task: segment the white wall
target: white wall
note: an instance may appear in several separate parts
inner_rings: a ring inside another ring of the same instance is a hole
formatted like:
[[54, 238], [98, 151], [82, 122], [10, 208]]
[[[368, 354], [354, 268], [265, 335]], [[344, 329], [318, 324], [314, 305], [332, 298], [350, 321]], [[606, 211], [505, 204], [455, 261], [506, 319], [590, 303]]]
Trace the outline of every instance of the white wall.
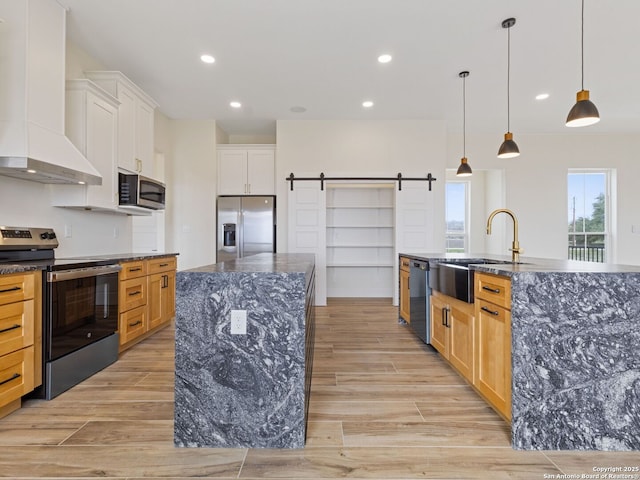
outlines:
[[429, 172], [438, 179], [433, 185], [433, 198], [437, 217], [434, 221], [435, 238], [444, 238], [444, 197], [446, 136], [443, 122], [419, 120], [365, 121], [317, 121], [309, 120], [297, 121], [281, 120], [277, 122], [276, 183], [278, 199], [278, 251], [287, 252], [287, 193], [290, 185], [285, 179], [291, 172], [296, 176], [318, 176], [322, 171], [327, 176], [395, 176], [399, 173], [406, 177], [425, 177]]
[[177, 269], [182, 270], [204, 265], [215, 263], [215, 236], [216, 164], [216, 121], [205, 121], [173, 120], [171, 124], [173, 143], [170, 155], [173, 160], [166, 165], [166, 175], [168, 196], [165, 217], [167, 233], [167, 251], [179, 253]]
[[[496, 157], [497, 149], [502, 140], [500, 135], [467, 135], [467, 149], [469, 162], [473, 169], [504, 170], [505, 197], [503, 207], [513, 210], [519, 219], [519, 240], [525, 251], [523, 256], [559, 258], [566, 258], [567, 232], [567, 173], [569, 168], [598, 168], [617, 169], [617, 180], [613, 187], [617, 199], [616, 216], [617, 226], [613, 233], [614, 257], [612, 261], [625, 264], [640, 264], [640, 235], [631, 232], [634, 226], [636, 231], [640, 231], [640, 220], [635, 212], [640, 200], [640, 190], [634, 182], [640, 177], [640, 162], [636, 159], [640, 148], [640, 135], [630, 134], [622, 135], [589, 134], [585, 129], [577, 133], [569, 132], [565, 135], [515, 135], [522, 155], [514, 159], [501, 160]], [[501, 214], [494, 222], [504, 224], [504, 236], [501, 240], [505, 246], [501, 253], [508, 254], [512, 234], [511, 219]], [[449, 153], [457, 151], [461, 142], [460, 135], [449, 135], [447, 141]], [[498, 235], [494, 234], [486, 240], [487, 252], [494, 252]], [[447, 159], [448, 168], [456, 168], [460, 159], [450, 154]], [[495, 198], [484, 212], [486, 218], [491, 210], [498, 207]]]
[[[52, 227], [58, 236], [59, 246], [55, 253], [57, 258], [90, 255], [109, 253], [126, 253], [131, 251], [131, 222], [126, 215], [51, 207], [50, 185], [0, 176], [0, 225], [22, 227]], [[64, 237], [65, 227], [70, 231], [71, 237]]]

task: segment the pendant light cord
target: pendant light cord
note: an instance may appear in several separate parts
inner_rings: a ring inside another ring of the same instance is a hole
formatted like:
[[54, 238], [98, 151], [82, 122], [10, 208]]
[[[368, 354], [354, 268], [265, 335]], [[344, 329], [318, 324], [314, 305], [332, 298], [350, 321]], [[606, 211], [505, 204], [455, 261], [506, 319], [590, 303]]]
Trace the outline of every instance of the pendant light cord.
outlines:
[[508, 32], [508, 53], [507, 76], [507, 109], [508, 123], [507, 132], [510, 132], [510, 30], [510, 26], [507, 28]]
[[466, 76], [463, 76], [463, 157], [466, 157]]
[[584, 90], [584, 0], [582, 0], [581, 19], [581, 90]]

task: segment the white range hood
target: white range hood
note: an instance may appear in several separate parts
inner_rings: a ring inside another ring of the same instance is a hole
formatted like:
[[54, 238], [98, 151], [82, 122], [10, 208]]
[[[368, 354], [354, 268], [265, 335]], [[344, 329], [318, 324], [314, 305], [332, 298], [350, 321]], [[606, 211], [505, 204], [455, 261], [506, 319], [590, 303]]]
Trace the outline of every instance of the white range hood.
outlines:
[[66, 10], [55, 0], [0, 0], [0, 70], [2, 77], [0, 84], [0, 174], [43, 183], [90, 184], [99, 185], [103, 182], [100, 173], [80, 152], [64, 134], [65, 117], [65, 72]]

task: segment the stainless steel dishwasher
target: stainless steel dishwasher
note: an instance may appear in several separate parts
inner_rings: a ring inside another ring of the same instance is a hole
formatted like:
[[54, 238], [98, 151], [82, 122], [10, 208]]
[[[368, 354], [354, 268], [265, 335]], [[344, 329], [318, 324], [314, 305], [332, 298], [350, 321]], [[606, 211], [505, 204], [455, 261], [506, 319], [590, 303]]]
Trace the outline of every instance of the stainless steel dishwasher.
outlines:
[[428, 277], [429, 275], [429, 262], [412, 259], [410, 262], [410, 276], [409, 280], [410, 302], [410, 327], [419, 338], [424, 342], [430, 344], [430, 327], [429, 323], [430, 315], [429, 301], [430, 293]]

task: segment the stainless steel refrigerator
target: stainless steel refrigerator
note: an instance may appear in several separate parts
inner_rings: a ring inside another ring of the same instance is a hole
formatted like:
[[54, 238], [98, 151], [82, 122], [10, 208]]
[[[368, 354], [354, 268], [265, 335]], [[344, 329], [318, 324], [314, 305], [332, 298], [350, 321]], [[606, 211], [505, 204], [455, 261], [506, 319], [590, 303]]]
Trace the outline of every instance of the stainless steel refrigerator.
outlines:
[[221, 262], [265, 252], [275, 253], [276, 245], [276, 213], [275, 196], [218, 196], [217, 201], [217, 262]]

